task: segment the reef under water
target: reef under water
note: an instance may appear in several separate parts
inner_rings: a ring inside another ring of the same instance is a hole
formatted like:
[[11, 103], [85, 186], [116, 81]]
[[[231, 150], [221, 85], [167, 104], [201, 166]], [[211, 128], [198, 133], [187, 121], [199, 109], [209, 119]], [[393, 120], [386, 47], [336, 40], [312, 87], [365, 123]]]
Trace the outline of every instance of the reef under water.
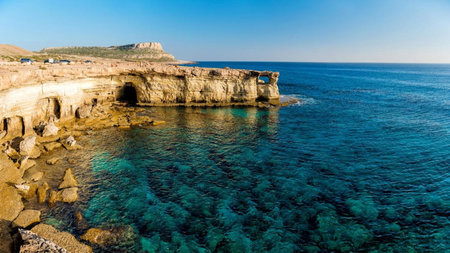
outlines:
[[[165, 125], [127, 130], [107, 129], [79, 138], [84, 150], [73, 152], [73, 170], [81, 184], [80, 201], [72, 205], [62, 203], [43, 213], [43, 221], [78, 235], [87, 227], [106, 228], [128, 226], [132, 231], [123, 242], [105, 247], [96, 247], [94, 251], [169, 252], [379, 252], [448, 252], [450, 228], [450, 103], [450, 66], [318, 64], [258, 63], [200, 63], [201, 66], [226, 66], [280, 71], [280, 92], [301, 97], [302, 103], [282, 108], [149, 108], [143, 113], [168, 121]], [[86, 223], [84, 229], [71, 218], [77, 210], [82, 214]]]

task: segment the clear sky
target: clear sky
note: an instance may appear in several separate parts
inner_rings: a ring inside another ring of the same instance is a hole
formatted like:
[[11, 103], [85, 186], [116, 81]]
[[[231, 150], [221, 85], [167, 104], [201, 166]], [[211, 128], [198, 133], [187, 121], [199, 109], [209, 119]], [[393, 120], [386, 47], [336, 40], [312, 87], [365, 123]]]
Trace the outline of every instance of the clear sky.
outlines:
[[167, 51], [180, 59], [191, 60], [301, 61], [348, 62], [441, 62], [450, 63], [450, 0], [265, 0], [241, 0], [229, 1], [207, 0], [133, 0], [0, 0], [0, 43], [12, 44], [31, 50], [39, 50], [45, 47], [82, 45], [83, 46], [106, 46], [148, 41], [159, 41]]

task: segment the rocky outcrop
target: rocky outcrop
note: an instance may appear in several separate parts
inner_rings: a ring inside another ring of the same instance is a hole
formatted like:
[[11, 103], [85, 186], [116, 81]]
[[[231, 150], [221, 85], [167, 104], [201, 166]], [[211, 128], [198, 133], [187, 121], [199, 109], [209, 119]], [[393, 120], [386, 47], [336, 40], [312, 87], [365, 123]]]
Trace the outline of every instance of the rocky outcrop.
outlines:
[[[242, 105], [248, 106], [279, 105], [280, 99], [277, 83], [278, 76], [276, 72], [228, 69], [219, 69], [175, 66], [159, 64], [115, 62], [109, 65], [103, 64], [83, 65], [47, 66], [45, 70], [40, 69], [36, 66], [0, 67], [0, 131], [6, 131], [6, 139], [30, 134], [43, 121], [63, 120], [72, 119], [77, 115], [81, 118], [89, 117], [93, 106], [103, 103], [112, 103], [118, 101], [144, 106], [219, 106]], [[45, 135], [49, 136], [57, 133], [57, 129], [50, 123]], [[265, 82], [259, 79], [263, 76], [267, 77], [269, 81]]]
[[23, 242], [23, 243], [20, 248], [20, 253], [34, 253], [39, 252], [60, 253], [67, 253], [67, 250], [57, 245], [53, 242], [49, 240], [45, 239], [37, 234], [28, 230], [20, 229], [19, 228], [19, 232], [22, 238]]
[[24, 207], [22, 200], [22, 198], [18, 192], [15, 188], [5, 183], [0, 183], [0, 198], [1, 202], [0, 215], [0, 220], [3, 220], [12, 221], [17, 217]]
[[92, 252], [92, 249], [88, 246], [79, 242], [74, 236], [69, 233], [65, 232], [61, 232], [49, 225], [43, 224], [39, 224], [32, 228], [31, 231], [36, 234], [45, 239], [54, 243], [60, 247], [65, 249], [68, 252], [79, 253]]
[[35, 223], [36, 223], [40, 222], [40, 218], [41, 212], [37, 210], [23, 210], [13, 222], [13, 226], [18, 227], [25, 228]]

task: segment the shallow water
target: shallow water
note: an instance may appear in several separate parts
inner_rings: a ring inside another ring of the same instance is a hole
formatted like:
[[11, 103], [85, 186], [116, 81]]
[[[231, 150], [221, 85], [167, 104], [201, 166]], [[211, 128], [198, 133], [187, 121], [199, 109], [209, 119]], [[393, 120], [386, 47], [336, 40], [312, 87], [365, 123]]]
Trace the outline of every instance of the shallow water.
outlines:
[[86, 149], [72, 154], [77, 162], [74, 172], [82, 185], [79, 202], [74, 205], [58, 205], [45, 213], [44, 221], [79, 235], [85, 231], [73, 222], [74, 211], [81, 211], [89, 227], [108, 227], [131, 225], [137, 235], [126, 242], [109, 249], [96, 248], [97, 251], [200, 252], [327, 252], [331, 251], [418, 252], [448, 252], [450, 228], [450, 65], [348, 64], [202, 62], [200, 66], [228, 67], [280, 71], [280, 93], [303, 98], [299, 104], [277, 109], [236, 108], [150, 108], [144, 113], [167, 121], [166, 125], [145, 129], [120, 130], [108, 129], [79, 139]]

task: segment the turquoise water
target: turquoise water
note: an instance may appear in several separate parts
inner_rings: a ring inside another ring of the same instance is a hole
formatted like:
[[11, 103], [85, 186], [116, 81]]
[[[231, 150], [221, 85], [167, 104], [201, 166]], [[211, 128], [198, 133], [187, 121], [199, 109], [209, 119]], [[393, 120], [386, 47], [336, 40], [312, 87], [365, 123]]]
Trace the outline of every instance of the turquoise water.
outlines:
[[280, 71], [279, 89], [281, 93], [302, 98], [302, 103], [278, 109], [234, 108], [151, 108], [145, 113], [166, 120], [166, 125], [148, 129], [133, 129], [128, 131], [106, 130], [81, 140], [88, 149], [84, 151], [85, 162], [76, 170], [84, 185], [81, 192], [85, 196], [76, 208], [82, 212], [89, 226], [108, 227], [131, 225], [135, 233], [126, 242], [109, 248], [96, 248], [97, 251], [162, 252], [392, 252], [450, 252], [450, 89], [450, 65], [347, 64], [204, 62], [200, 66], [241, 68]]

